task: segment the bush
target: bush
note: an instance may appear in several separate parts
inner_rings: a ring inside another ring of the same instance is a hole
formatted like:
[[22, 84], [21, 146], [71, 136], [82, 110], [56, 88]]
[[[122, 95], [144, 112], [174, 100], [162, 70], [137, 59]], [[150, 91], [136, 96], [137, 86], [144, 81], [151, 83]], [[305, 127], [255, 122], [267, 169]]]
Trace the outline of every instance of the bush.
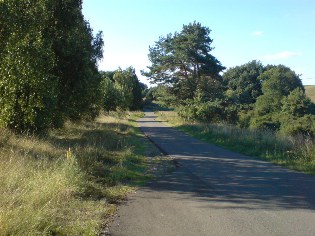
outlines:
[[252, 128], [262, 130], [270, 130], [275, 131], [279, 130], [281, 123], [276, 119], [271, 115], [273, 114], [268, 114], [266, 115], [258, 116], [258, 117], [256, 116], [251, 119], [250, 126]]
[[192, 103], [194, 102], [187, 102], [187, 104], [185, 105], [178, 106], [176, 109], [177, 112], [180, 117], [187, 121], [189, 121], [197, 119], [197, 111], [196, 106]]
[[213, 102], [204, 102], [193, 100], [188, 100], [185, 105], [178, 106], [177, 109], [178, 115], [188, 121], [191, 120], [195, 120], [203, 122], [214, 123], [220, 123], [224, 122], [235, 123], [237, 119], [237, 112], [236, 108], [232, 106], [228, 107], [225, 107], [223, 102], [218, 100]]
[[298, 117], [289, 117], [285, 116], [282, 120], [282, 124], [280, 128], [280, 132], [291, 135], [297, 135], [301, 134], [305, 136], [309, 136], [313, 137], [315, 133], [315, 116], [313, 115], [304, 115], [306, 116]]
[[240, 128], [249, 128], [251, 123], [251, 119], [253, 116], [253, 111], [251, 110], [242, 110], [238, 112], [238, 123], [237, 123]]
[[196, 110], [197, 108], [196, 114], [196, 118], [201, 121], [214, 123], [218, 123], [222, 122], [223, 119], [224, 121], [224, 110], [220, 103], [218, 102], [205, 102], [207, 103], [196, 104]]

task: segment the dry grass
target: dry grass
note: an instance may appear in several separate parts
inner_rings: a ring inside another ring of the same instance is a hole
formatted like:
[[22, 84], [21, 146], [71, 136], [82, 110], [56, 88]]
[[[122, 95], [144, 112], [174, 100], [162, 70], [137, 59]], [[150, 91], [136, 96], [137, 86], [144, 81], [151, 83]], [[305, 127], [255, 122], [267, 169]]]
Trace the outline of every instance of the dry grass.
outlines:
[[133, 189], [132, 181], [142, 182], [149, 178], [145, 174], [146, 166], [145, 157], [136, 151], [140, 148], [139, 140], [137, 144], [137, 131], [127, 119], [111, 116], [100, 116], [96, 122], [67, 123], [63, 129], [51, 131], [49, 135], [42, 137], [16, 135], [4, 129], [0, 129], [0, 235], [98, 235], [106, 215], [114, 210], [110, 203], [116, 202], [125, 197], [127, 193]]
[[306, 95], [315, 103], [315, 85], [308, 85], [304, 86], [305, 88]]

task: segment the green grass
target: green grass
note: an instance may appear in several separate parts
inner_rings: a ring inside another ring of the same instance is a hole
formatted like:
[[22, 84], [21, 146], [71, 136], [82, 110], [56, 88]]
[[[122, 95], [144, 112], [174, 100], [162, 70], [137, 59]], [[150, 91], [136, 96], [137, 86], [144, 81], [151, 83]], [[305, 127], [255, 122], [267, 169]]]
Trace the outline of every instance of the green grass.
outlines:
[[307, 173], [315, 174], [315, 147], [314, 140], [306, 139], [302, 136], [294, 137], [286, 136], [269, 131], [263, 131], [243, 129], [227, 124], [208, 124], [187, 122], [183, 120], [174, 112], [159, 112], [161, 120], [167, 120], [175, 127], [196, 137], [208, 142], [213, 143], [226, 148], [232, 150], [251, 156], [259, 157], [274, 163]]
[[147, 161], [146, 152], [152, 147], [144, 138], [133, 121], [143, 113], [129, 114], [115, 113], [110, 116], [101, 115], [95, 122], [66, 123], [64, 129], [54, 130], [43, 137], [16, 135], [5, 129], [0, 129], [0, 235], [98, 235], [107, 217], [115, 211], [115, 204], [126, 197], [126, 195], [136, 187], [143, 184], [152, 177], [148, 170], [155, 161]]
[[306, 95], [315, 103], [315, 85], [308, 85], [304, 86], [305, 88]]

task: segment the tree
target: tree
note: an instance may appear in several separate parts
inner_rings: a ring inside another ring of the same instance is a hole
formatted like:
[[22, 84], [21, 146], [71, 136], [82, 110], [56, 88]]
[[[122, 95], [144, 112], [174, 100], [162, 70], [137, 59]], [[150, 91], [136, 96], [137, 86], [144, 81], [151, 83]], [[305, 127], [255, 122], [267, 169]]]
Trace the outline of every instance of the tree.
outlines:
[[282, 107], [281, 112], [288, 116], [292, 116], [299, 117], [309, 114], [315, 114], [314, 105], [308, 97], [306, 96], [305, 91], [298, 87], [292, 91], [291, 91], [289, 95], [283, 98], [281, 102], [282, 103]]
[[223, 75], [223, 79], [227, 86], [227, 89], [226, 93], [228, 98], [232, 100], [234, 104], [236, 104], [240, 106], [245, 105], [251, 105], [255, 103], [257, 98], [262, 94], [261, 81], [259, 77], [265, 70], [264, 66], [258, 61], [254, 60], [243, 65], [234, 67], [227, 70]]
[[299, 88], [296, 88], [287, 96], [282, 99], [282, 104], [281, 113], [279, 117], [281, 124], [280, 131], [291, 134], [292, 135], [296, 134], [301, 133], [305, 135], [313, 135], [315, 130], [315, 123], [314, 125], [315, 117], [315, 106], [307, 96], [306, 96], [304, 91]]
[[141, 108], [142, 104], [142, 93], [143, 85], [139, 81], [134, 69], [134, 68], [130, 67], [125, 70], [119, 69], [115, 71], [111, 72], [102, 72], [103, 78], [101, 85], [101, 90], [103, 103], [103, 107], [106, 111], [110, 111], [115, 110], [118, 108], [125, 110], [136, 110]]
[[132, 87], [132, 81], [129, 76], [130, 76], [128, 72], [121, 70], [123, 69], [118, 69], [115, 73], [113, 77], [113, 78], [115, 82], [115, 87], [119, 92], [119, 103], [118, 107], [119, 107], [124, 110], [129, 110], [132, 105], [133, 100]]
[[255, 105], [255, 109], [258, 115], [264, 115], [268, 113], [275, 113], [280, 111], [282, 105], [281, 101], [284, 97], [289, 95], [294, 89], [299, 88], [304, 92], [304, 88], [300, 79], [298, 75], [293, 71], [289, 68], [282, 65], [269, 69], [259, 76], [259, 80], [263, 81], [262, 84], [262, 90], [263, 94], [257, 100]]
[[55, 54], [57, 63], [53, 72], [59, 79], [58, 109], [62, 116], [75, 120], [82, 118], [91, 116], [91, 110], [94, 117], [97, 114], [99, 106], [100, 96], [97, 89], [101, 80], [97, 67], [97, 61], [102, 58], [102, 49], [103, 45], [102, 32], [99, 32], [93, 39], [93, 31], [88, 23], [84, 18], [82, 12], [82, 0], [67, 0], [61, 1], [57, 0], [47, 1], [51, 16], [50, 24], [46, 27], [46, 37], [52, 38], [52, 48]]
[[8, 127], [18, 131], [33, 130], [39, 130], [62, 125], [64, 118], [78, 119], [97, 116], [99, 108], [100, 94], [98, 89], [101, 78], [97, 69], [97, 61], [101, 59], [103, 42], [101, 32], [93, 38], [92, 30], [82, 15], [82, 0], [66, 0], [62, 1], [56, 0], [24, 0], [18, 1], [12, 0], [0, 1], [0, 125]]
[[141, 91], [141, 98], [146, 98], [147, 96], [147, 94], [149, 91], [148, 85], [144, 83], [140, 82], [139, 83]]
[[[257, 98], [254, 108], [254, 114], [251, 120], [251, 126], [257, 128], [268, 128], [274, 130], [278, 130], [281, 125], [281, 114], [283, 103], [283, 99], [290, 94], [293, 90], [298, 89], [304, 92], [304, 88], [300, 79], [298, 75], [293, 71], [289, 68], [282, 65], [279, 65], [268, 70], [259, 76], [259, 78], [262, 82], [262, 89], [263, 95]], [[290, 97], [289, 100], [293, 100]]]
[[263, 93], [264, 94], [278, 94], [281, 96], [288, 96], [290, 92], [297, 88], [299, 88], [304, 92], [305, 90], [301, 80], [297, 74], [289, 68], [283, 65], [279, 65], [277, 66], [272, 68], [264, 72], [259, 78], [259, 80], [263, 81], [262, 87]]
[[116, 110], [118, 105], [119, 105], [119, 92], [115, 87], [114, 82], [108, 77], [103, 77], [101, 84], [102, 103], [102, 105], [103, 109], [107, 112]]
[[0, 61], [0, 126], [4, 126], [19, 131], [29, 130], [31, 131], [44, 129], [51, 126], [54, 120], [58, 91], [58, 79], [52, 72], [56, 62], [56, 58], [52, 49], [50, 39], [43, 37], [45, 27], [48, 23], [50, 19], [47, 13], [47, 2], [42, 0], [37, 2], [8, 0], [0, 2]]
[[149, 60], [151, 61], [152, 65], [148, 67], [149, 71], [145, 72], [143, 70], [143, 75], [149, 77], [152, 83], [161, 83], [169, 86], [172, 90], [172, 92], [179, 100], [192, 99], [198, 94], [206, 100], [213, 99], [217, 96], [217, 92], [222, 90], [222, 80], [219, 74], [224, 68], [216, 58], [210, 54], [212, 50], [211, 44], [213, 40], [209, 36], [210, 32], [209, 28], [201, 26], [201, 24], [195, 22], [183, 26], [182, 32], [167, 35], [166, 37], [160, 37], [153, 47], [149, 47]]
[[148, 94], [152, 96], [151, 100], [162, 102], [164, 105], [173, 107], [177, 105], [178, 105], [177, 99], [171, 91], [171, 88], [165, 85], [161, 84], [157, 85], [157, 86], [150, 88]]

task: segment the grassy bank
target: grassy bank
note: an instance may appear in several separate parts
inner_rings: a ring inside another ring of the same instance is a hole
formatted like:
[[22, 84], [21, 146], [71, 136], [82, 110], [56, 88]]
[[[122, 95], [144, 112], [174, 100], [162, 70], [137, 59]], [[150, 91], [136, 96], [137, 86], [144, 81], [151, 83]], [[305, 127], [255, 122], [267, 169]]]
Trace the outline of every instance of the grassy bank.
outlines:
[[150, 144], [144, 141], [133, 120], [137, 115], [128, 116], [124, 118], [115, 116], [101, 116], [94, 122], [67, 123], [63, 129], [53, 131], [43, 137], [16, 135], [4, 129], [0, 130], [0, 235], [98, 235], [106, 219], [115, 209], [114, 204], [125, 198], [126, 194], [149, 179], [150, 175], [147, 171], [150, 164], [145, 156]]
[[308, 139], [301, 136], [297, 137], [291, 137], [282, 135], [269, 131], [262, 131], [243, 129], [227, 124], [205, 124], [196, 122], [194, 123], [185, 121], [179, 117], [172, 111], [158, 112], [162, 120], [167, 120], [174, 126], [194, 136], [211, 143], [251, 156], [256, 156], [287, 167], [307, 173], [315, 174], [315, 147], [314, 140]]

